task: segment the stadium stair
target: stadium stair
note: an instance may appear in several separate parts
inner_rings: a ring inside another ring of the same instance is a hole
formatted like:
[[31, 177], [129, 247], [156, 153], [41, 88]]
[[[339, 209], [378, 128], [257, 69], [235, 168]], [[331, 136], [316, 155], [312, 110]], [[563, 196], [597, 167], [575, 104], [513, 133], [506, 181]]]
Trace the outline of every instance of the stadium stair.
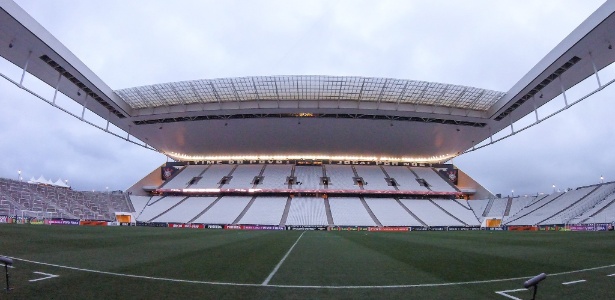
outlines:
[[[390, 177], [390, 176], [384, 168], [385, 167], [381, 166], [380, 167], [382, 171], [385, 175], [388, 180], [389, 178], [389, 183], [393, 178]], [[395, 185], [393, 186], [395, 190], [399, 190], [399, 189], [397, 185]]]
[[148, 221], [148, 222], [152, 222], [156, 219], [162, 216], [176, 207], [180, 205], [190, 197], [188, 196], [186, 197], [185, 197], [177, 203], [173, 205], [166, 210], [156, 216]]
[[204, 214], [210, 209], [217, 203], [218, 203], [223, 196], [219, 196], [209, 205], [202, 211], [193, 218], [186, 223], [191, 223], [195, 220], [202, 216]]
[[246, 206], [238, 216], [233, 222], [232, 224], [238, 224], [240, 221], [250, 208], [256, 199], [257, 197], [255, 196], [254, 195]]
[[510, 197], [509, 197], [507, 202], [505, 211], [503, 215], [503, 216], [507, 216], [509, 215], [512, 204], [512, 199], [514, 198]]
[[578, 203], [582, 201], [593, 193], [600, 188], [600, 185], [599, 185], [594, 188], [594, 189], [578, 200], [562, 209], [554, 214], [544, 219], [537, 223], [537, 224], [541, 224], [547, 220], [561, 213], [574, 206]]
[[326, 215], [327, 217], [328, 225], [332, 226], [334, 223], [333, 217], [331, 211], [329, 200], [328, 198], [324, 198], [324, 202]]
[[382, 223], [380, 222], [369, 206], [365, 200], [364, 197], [360, 196], [359, 198], [362, 204], [372, 219], [379, 227], [383, 227]]
[[422, 224], [423, 226], [428, 227], [430, 227], [417, 216], [397, 198], [394, 198], [401, 207], [410, 215], [416, 220]]
[[[562, 193], [560, 194], [549, 201], [532, 210], [529, 211], [518, 216], [514, 216], [513, 215], [514, 219], [513, 218], [506, 220], [506, 222], [507, 224], [511, 222], [515, 221], [524, 217], [536, 211], [552, 202], [556, 200], [562, 196], [566, 194], [564, 193]], [[530, 224], [533, 225], [535, 224]]]
[[[286, 203], [282, 217], [279, 225], [281, 226], [285, 226], [288, 216], [290, 210], [291, 202], [291, 197], [289, 196]], [[294, 169], [293, 167], [293, 171], [294, 173]]]
[[453, 218], [466, 226], [468, 225], [468, 224], [464, 222], [443, 208], [434, 201], [430, 199], [427, 201], [429, 201], [444, 212]]
[[489, 199], [489, 201], [483, 212], [482, 217], [487, 217], [495, 200], [496, 199]]
[[613, 198], [610, 202], [594, 213], [580, 222], [581, 223], [582, 223], [588, 220], [597, 215], [608, 208], [609, 207], [615, 203], [615, 198]]

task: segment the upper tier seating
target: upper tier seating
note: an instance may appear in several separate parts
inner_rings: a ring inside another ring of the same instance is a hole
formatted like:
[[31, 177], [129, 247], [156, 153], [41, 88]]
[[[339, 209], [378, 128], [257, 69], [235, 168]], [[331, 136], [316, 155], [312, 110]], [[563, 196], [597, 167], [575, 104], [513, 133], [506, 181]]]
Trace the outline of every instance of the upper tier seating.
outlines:
[[169, 181], [164, 184], [163, 188], [168, 189], [183, 189], [189, 186], [191, 180], [195, 177], [199, 176], [208, 166], [202, 165], [188, 165], [181, 170]]
[[296, 178], [296, 185], [292, 185], [294, 189], [300, 189], [304, 190], [308, 189], [320, 189], [324, 188], [321, 182], [321, 178], [323, 175], [323, 170], [322, 166], [296, 166], [295, 169], [294, 175]]
[[395, 179], [398, 185], [399, 190], [412, 191], [429, 191], [426, 187], [420, 185], [417, 180], [416, 176], [407, 167], [389, 166], [385, 166], [383, 167], [390, 177]]
[[286, 183], [287, 177], [291, 175], [292, 165], [266, 165], [265, 169], [263, 173], [263, 180], [262, 184], [257, 185], [257, 188], [268, 189], [286, 189], [289, 187]]
[[351, 166], [347, 165], [325, 165], [326, 173], [330, 180], [328, 187], [329, 189], [344, 190], [358, 190], [361, 188], [353, 182], [353, 178], [355, 175], [353, 171]]
[[364, 190], [395, 190], [394, 186], [389, 186], [386, 180], [386, 176], [382, 170], [379, 166], [363, 166], [355, 166], [358, 175], [363, 178], [364, 186]]
[[416, 173], [418, 177], [423, 179], [430, 185], [430, 189], [434, 191], [447, 192], [456, 192], [456, 190], [435, 171], [431, 168], [419, 167], [411, 167], [412, 171]]
[[201, 176], [202, 178], [196, 183], [190, 186], [192, 188], [216, 188], [220, 187], [222, 178], [223, 179], [226, 175], [227, 177], [236, 165], [210, 165], [207, 169]]
[[223, 188], [228, 189], [248, 189], [253, 187], [253, 182], [255, 177], [258, 176], [264, 165], [238, 165], [236, 169], [232, 172], [232, 178], [229, 183], [223, 186]]

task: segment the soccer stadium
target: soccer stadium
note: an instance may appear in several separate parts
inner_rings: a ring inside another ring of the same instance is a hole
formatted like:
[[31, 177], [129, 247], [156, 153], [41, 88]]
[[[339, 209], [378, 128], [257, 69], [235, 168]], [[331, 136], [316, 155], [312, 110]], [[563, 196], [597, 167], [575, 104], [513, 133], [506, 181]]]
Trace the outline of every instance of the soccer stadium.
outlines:
[[[6, 87], [22, 91], [25, 99], [45, 103], [47, 108], [141, 150], [163, 154], [167, 159], [124, 190], [89, 191], [71, 186], [67, 180], [36, 177], [0, 178], [0, 265], [6, 274], [0, 282], [0, 299], [47, 299], [278, 298], [560, 299], [613, 299], [615, 292], [615, 181], [605, 180], [577, 187], [520, 195], [495, 193], [452, 162], [458, 157], [483, 150], [535, 126], [603, 92], [615, 81], [615, 1], [607, 1], [592, 13], [506, 91], [412, 79], [360, 76], [320, 75], [266, 75], [184, 80], [113, 89], [24, 9], [11, 0], [0, 0], [0, 56], [20, 72], [16, 78], [0, 72]], [[51, 96], [41, 94], [23, 78], [33, 79], [53, 92]], [[547, 115], [537, 111], [560, 100], [564, 104]], [[59, 106], [60, 96], [69, 99], [77, 111]], [[587, 92], [578, 94], [576, 87], [592, 85]], [[94, 114], [104, 122], [94, 122], [85, 117]]]

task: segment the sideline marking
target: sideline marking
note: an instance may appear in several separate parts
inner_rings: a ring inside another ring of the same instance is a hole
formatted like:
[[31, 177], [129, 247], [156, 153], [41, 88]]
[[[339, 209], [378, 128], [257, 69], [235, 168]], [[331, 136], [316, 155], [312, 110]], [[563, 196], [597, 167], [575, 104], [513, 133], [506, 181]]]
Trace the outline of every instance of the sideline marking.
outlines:
[[290, 248], [288, 251], [275, 267], [273, 270], [263, 282], [261, 285], [266, 286], [267, 286], [270, 281], [275, 274], [281, 266], [285, 260], [289, 255], [298, 242], [306, 231], [304, 231]]
[[615, 276], [615, 272], [614, 274], [607, 275], [608, 277], [612, 277]]
[[[324, 289], [371, 289], [394, 288], [408, 288], [431, 287], [465, 285], [487, 283], [503, 282], [527, 279], [534, 277], [535, 275], [511, 278], [487, 280], [442, 283], [424, 284], [390, 285], [352, 286], [324, 286], [302, 285], [267, 285], [267, 287], [286, 288]], [[87, 269], [48, 263], [35, 261], [14, 257], [8, 257], [12, 259], [30, 263], [60, 268], [78, 271], [117, 276], [125, 277], [163, 281], [200, 284], [234, 286], [262, 287], [262, 284], [250, 283], [244, 283], [222, 282], [210, 281], [188, 280], [168, 278], [139, 275], [125, 274], [113, 272]], [[549, 274], [549, 276], [555, 276], [608, 268], [615, 267], [615, 264], [609, 265], [571, 271]]]
[[29, 280], [29, 282], [34, 282], [49, 279], [59, 277], [59, 275], [50, 274], [41, 272], [33, 272], [33, 273], [47, 276], [45, 277]]
[[578, 280], [574, 281], [566, 282], [562, 283], [562, 285], [567, 285], [579, 283], [586, 282], [586, 280]]
[[516, 300], [523, 300], [520, 298], [518, 298], [511, 295], [506, 294], [512, 292], [526, 291], [528, 290], [524, 288], [522, 289], [509, 290], [501, 291], [496, 291], [495, 293], [508, 298]]

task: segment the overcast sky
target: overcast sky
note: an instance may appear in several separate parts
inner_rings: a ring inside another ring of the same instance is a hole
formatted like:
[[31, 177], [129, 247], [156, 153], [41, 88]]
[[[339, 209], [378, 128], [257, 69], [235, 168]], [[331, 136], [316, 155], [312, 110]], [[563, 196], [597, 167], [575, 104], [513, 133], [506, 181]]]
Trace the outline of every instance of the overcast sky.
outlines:
[[[506, 92], [542, 58], [604, 2], [599, 0], [557, 1], [276, 1], [68, 1], [18, 0], [19, 4], [113, 89], [185, 80], [264, 75], [339, 75], [399, 78], [457, 84]], [[124, 141], [75, 119], [24, 92], [2, 79], [0, 83], [0, 104], [4, 110], [0, 122], [2, 130], [0, 177], [16, 178], [20, 169], [25, 180], [42, 175], [53, 180], [68, 179], [73, 188], [80, 190], [124, 190], [167, 160], [164, 156]], [[532, 194], [553, 191], [552, 184], [561, 189], [597, 183], [601, 175], [608, 181], [615, 180], [615, 128], [610, 121], [613, 116], [615, 88], [610, 87], [555, 117], [501, 142], [454, 159], [455, 164], [494, 193]], [[28, 77], [24, 83], [51, 100], [53, 90]], [[19, 69], [0, 58], [0, 72], [18, 80], [21, 74]], [[80, 115], [80, 109], [67, 99], [59, 104]], [[543, 114], [564, 104], [555, 102], [538, 111]], [[608, 79], [615, 78], [615, 69], [608, 69], [601, 75]], [[98, 123], [103, 122], [90, 113], [85, 116]]]

